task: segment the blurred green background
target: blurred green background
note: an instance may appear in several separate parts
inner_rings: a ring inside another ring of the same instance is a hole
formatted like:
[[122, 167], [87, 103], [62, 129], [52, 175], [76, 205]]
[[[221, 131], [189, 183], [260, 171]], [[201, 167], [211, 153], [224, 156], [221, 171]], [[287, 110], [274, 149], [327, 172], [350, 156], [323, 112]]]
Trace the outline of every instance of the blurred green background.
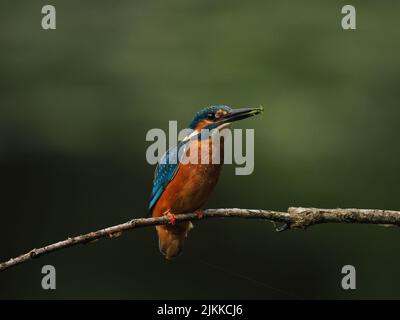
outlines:
[[[255, 128], [255, 172], [249, 176], [235, 176], [233, 165], [225, 166], [220, 182], [206, 207], [234, 207], [285, 210], [288, 206], [345, 207], [400, 209], [399, 185], [400, 49], [399, 1], [351, 1], [357, 11], [357, 31], [344, 31], [341, 27], [341, 9], [348, 1], [266, 1], [212, 0], [74, 1], [7, 1], [0, 3], [0, 128], [1, 206], [0, 261], [38, 246], [145, 215], [155, 168], [146, 163], [146, 132], [152, 128], [168, 129], [168, 120], [177, 120], [181, 129], [187, 125], [196, 111], [207, 105], [226, 104], [235, 107], [264, 105], [266, 111], [262, 118], [246, 120], [235, 127]], [[195, 298], [343, 298], [400, 298], [400, 235], [398, 229], [363, 225], [321, 225], [303, 231], [275, 232], [271, 223], [230, 219], [199, 222], [191, 233], [182, 256], [172, 261], [165, 261], [159, 253], [155, 231], [151, 227], [124, 233], [122, 237], [63, 250], [0, 273], [0, 298]], [[53, 4], [57, 11], [57, 30], [48, 32], [41, 29], [41, 6]], [[341, 267], [346, 264], [355, 265], [357, 272], [357, 290], [341, 290]], [[41, 266], [53, 264], [57, 271], [57, 290], [41, 290]]]

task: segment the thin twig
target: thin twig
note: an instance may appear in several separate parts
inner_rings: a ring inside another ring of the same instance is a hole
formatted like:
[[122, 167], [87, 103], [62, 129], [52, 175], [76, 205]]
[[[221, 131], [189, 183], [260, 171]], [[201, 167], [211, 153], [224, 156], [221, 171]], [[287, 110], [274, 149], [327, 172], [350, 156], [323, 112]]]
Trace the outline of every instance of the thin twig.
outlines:
[[[304, 229], [313, 225], [325, 223], [356, 223], [367, 224], [390, 225], [400, 226], [400, 211], [365, 209], [324, 209], [312, 208], [292, 207], [286, 212], [281, 212], [268, 210], [254, 209], [209, 209], [204, 211], [203, 215], [203, 219], [214, 218], [229, 218], [262, 219], [284, 224], [276, 230], [281, 231], [289, 229]], [[77, 236], [39, 248], [33, 249], [26, 253], [11, 259], [0, 264], [0, 271], [2, 271], [42, 255], [80, 244], [85, 244], [101, 238], [118, 236], [125, 231], [137, 228], [166, 224], [170, 223], [170, 218], [166, 216], [157, 218], [140, 218], [131, 220], [125, 223]], [[183, 221], [197, 220], [199, 216], [195, 213], [189, 213], [185, 214], [176, 214], [176, 223]]]

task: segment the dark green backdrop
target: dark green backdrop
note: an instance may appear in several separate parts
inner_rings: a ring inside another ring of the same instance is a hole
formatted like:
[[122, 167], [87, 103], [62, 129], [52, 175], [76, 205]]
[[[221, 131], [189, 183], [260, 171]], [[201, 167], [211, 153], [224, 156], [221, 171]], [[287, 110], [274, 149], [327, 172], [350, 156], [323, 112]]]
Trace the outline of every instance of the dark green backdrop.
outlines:
[[[399, 1], [351, 1], [357, 10], [357, 31], [344, 31], [341, 27], [341, 8], [348, 1], [216, 1], [212, 0], [74, 1], [50, 1], [57, 9], [57, 30], [48, 32], [41, 29], [41, 8], [47, 1], [8, 1], [0, 3], [0, 132], [1, 204], [0, 260], [5, 260], [34, 247], [145, 215], [154, 168], [146, 163], [146, 131], [155, 127], [167, 129], [169, 120], [177, 120], [183, 129], [197, 109], [212, 104], [226, 104], [239, 107], [264, 105], [266, 111], [261, 119], [250, 119], [236, 127], [255, 128], [255, 172], [249, 176], [235, 176], [232, 165], [225, 167], [219, 184], [207, 206], [257, 208], [284, 210], [289, 206], [348, 207], [400, 209], [399, 186], [400, 46]], [[275, 232], [271, 223], [230, 219], [200, 222], [190, 236], [183, 255], [174, 261], [164, 261], [158, 251], [155, 231], [149, 228], [128, 232], [119, 238], [67, 249], [24, 264], [0, 274], [0, 298], [385, 298], [400, 298], [400, 234], [398, 229], [361, 225], [322, 225], [303, 231]], [[344, 264], [353, 264], [357, 271], [357, 291], [345, 291], [340, 288], [341, 269]], [[57, 290], [48, 292], [41, 289], [41, 266], [53, 264], [57, 271]]]

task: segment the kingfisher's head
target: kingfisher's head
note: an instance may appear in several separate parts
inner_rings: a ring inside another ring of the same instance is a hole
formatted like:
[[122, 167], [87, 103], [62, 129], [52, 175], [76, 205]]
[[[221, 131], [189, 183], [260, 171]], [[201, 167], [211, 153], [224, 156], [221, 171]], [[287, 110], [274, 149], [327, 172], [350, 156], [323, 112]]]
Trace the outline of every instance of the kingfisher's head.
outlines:
[[247, 108], [233, 109], [227, 106], [221, 105], [213, 106], [207, 107], [199, 111], [194, 117], [190, 125], [190, 129], [197, 131], [204, 129], [212, 130], [213, 129], [217, 129], [219, 130], [225, 127], [231, 123], [240, 120], [259, 114], [263, 111], [263, 107], [255, 108]]

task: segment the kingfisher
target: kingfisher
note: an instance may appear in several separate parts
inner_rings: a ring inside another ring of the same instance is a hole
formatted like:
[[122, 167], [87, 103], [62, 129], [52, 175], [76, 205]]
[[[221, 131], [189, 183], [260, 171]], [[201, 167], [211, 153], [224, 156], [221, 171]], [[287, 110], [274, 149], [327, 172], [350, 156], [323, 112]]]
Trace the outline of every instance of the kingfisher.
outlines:
[[[169, 224], [156, 226], [159, 242], [160, 252], [168, 259], [176, 257], [182, 250], [189, 231], [194, 227], [190, 221], [175, 223], [175, 215], [179, 214], [196, 212], [200, 220], [202, 216], [202, 208], [211, 194], [219, 178], [223, 163], [224, 145], [222, 136], [218, 147], [213, 147], [213, 134], [228, 126], [233, 122], [257, 115], [262, 112], [263, 108], [246, 108], [234, 109], [224, 105], [208, 106], [196, 113], [189, 126], [189, 134], [166, 152], [160, 159], [156, 167], [149, 207], [149, 213], [154, 217], [160, 217], [166, 215], [171, 219]], [[197, 150], [198, 161], [182, 161], [183, 157], [188, 157], [193, 150]], [[201, 134], [204, 132], [211, 132], [207, 135]], [[220, 159], [214, 162], [213, 159]]]

